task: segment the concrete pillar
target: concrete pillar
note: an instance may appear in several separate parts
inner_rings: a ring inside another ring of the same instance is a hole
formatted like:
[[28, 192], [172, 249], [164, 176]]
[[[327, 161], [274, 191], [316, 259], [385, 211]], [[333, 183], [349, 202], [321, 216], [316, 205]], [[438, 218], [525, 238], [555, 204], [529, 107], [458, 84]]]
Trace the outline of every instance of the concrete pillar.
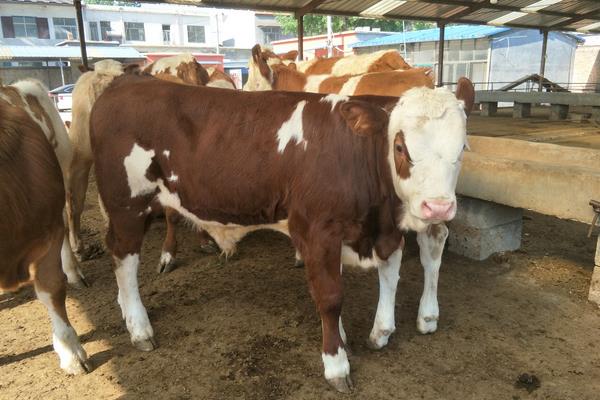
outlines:
[[484, 260], [494, 253], [505, 251], [511, 251], [519, 249], [521, 244], [522, 222], [522, 209], [510, 207], [486, 201], [460, 195], [458, 199], [458, 210], [455, 219], [448, 224], [450, 232], [448, 240], [450, 251], [477, 260]]
[[569, 107], [568, 105], [558, 104], [551, 104], [550, 113], [550, 120], [562, 120], [566, 119], [567, 115], [568, 115]]
[[530, 116], [531, 114], [531, 104], [529, 103], [524, 103], [514, 102], [513, 113], [513, 118], [525, 118]]
[[487, 117], [494, 116], [497, 112], [497, 102], [482, 102], [481, 105], [481, 116], [485, 116]]
[[600, 120], [600, 107], [598, 106], [593, 106], [592, 109], [592, 118], [595, 119]]
[[595, 265], [592, 276], [588, 297], [589, 301], [593, 302], [600, 306], [600, 233], [597, 239], [595, 258]]

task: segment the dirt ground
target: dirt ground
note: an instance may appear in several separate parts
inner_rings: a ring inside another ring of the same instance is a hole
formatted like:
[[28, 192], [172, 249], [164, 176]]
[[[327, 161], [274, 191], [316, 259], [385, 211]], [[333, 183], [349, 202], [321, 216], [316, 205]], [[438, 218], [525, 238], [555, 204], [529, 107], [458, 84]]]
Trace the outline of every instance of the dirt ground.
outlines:
[[[586, 239], [587, 226], [529, 213], [524, 218], [523, 249], [477, 262], [447, 252], [444, 256], [439, 291], [441, 318], [436, 334], [421, 336], [415, 326], [423, 276], [414, 235], [408, 237], [396, 308], [397, 330], [386, 349], [374, 352], [365, 345], [374, 317], [378, 295], [377, 272], [347, 268], [344, 272], [345, 291], [344, 322], [352, 352], [350, 360], [355, 389], [348, 397], [331, 391], [322, 376], [320, 323], [305, 283], [304, 270], [293, 267], [294, 253], [286, 236], [262, 231], [243, 239], [236, 256], [226, 261], [217, 255], [202, 254], [193, 233], [185, 227], [180, 228], [179, 268], [168, 274], [158, 276], [156, 269], [165, 228], [164, 221], [157, 221], [147, 233], [140, 274], [141, 295], [148, 310], [160, 348], [147, 354], [132, 347], [116, 301], [117, 289], [109, 253], [83, 263], [84, 271], [92, 286], [85, 290], [69, 290], [68, 308], [69, 316], [96, 368], [86, 376], [69, 377], [63, 374], [51, 346], [50, 326], [47, 313], [29, 288], [0, 299], [0, 399], [135, 399], [140, 398], [193, 399], [438, 399], [600, 399], [600, 310], [586, 301], [596, 239]], [[104, 227], [97, 207], [95, 187], [91, 185], [84, 223], [86, 244], [102, 244]], [[518, 377], [525, 372], [539, 379], [539, 385], [517, 385]]]

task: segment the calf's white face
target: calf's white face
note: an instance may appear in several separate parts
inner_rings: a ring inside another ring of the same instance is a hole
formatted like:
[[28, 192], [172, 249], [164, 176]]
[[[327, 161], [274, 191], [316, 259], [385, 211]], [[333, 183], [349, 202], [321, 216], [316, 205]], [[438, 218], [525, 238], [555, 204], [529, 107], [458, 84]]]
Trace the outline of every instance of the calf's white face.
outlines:
[[446, 89], [413, 88], [405, 93], [391, 112], [388, 127], [389, 152], [388, 160], [392, 173], [395, 192], [404, 202], [404, 214], [400, 223], [402, 228], [408, 228], [419, 231], [431, 223], [451, 220], [456, 215], [456, 199], [455, 190], [461, 163], [463, 149], [466, 145], [466, 118], [463, 102]]

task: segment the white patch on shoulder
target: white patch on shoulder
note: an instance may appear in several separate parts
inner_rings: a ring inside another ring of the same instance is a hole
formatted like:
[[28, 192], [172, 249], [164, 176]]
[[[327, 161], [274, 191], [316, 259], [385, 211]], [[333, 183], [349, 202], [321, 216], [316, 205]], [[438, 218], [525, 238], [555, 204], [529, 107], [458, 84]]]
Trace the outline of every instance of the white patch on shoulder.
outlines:
[[306, 83], [304, 87], [304, 91], [307, 92], [320, 93], [319, 89], [322, 82], [326, 79], [330, 77], [331, 76], [326, 74], [323, 74], [319, 75], [310, 75], [306, 77]]
[[178, 175], [177, 175], [172, 172], [171, 171], [171, 175], [166, 179], [170, 182], [177, 182], [178, 180]]
[[168, 160], [170, 156], [170, 152], [169, 150], [165, 150], [164, 149], [163, 154]]
[[339, 93], [339, 94], [344, 95], [354, 95], [355, 92], [358, 84], [362, 78], [363, 76], [361, 75], [357, 75], [359, 76], [354, 76], [348, 79], [348, 80], [342, 87]]
[[370, 258], [360, 258], [358, 253], [354, 251], [351, 247], [342, 244], [341, 255], [341, 260], [343, 265], [360, 267], [366, 269], [374, 268], [380, 266], [384, 261], [380, 259], [374, 251], [374, 249]]
[[304, 100], [299, 102], [289, 119], [282, 124], [277, 133], [278, 145], [278, 152], [283, 153], [286, 147], [291, 140], [293, 140], [298, 144], [303, 144], [306, 151], [307, 142], [304, 138], [303, 125], [302, 119], [304, 107], [308, 101]]
[[348, 360], [346, 351], [342, 347], [338, 347], [337, 354], [333, 355], [322, 353], [322, 358], [324, 366], [324, 374], [326, 379], [332, 379], [336, 378], [345, 377], [350, 374], [350, 366]]
[[178, 55], [166, 57], [157, 60], [151, 64], [150, 73], [153, 75], [165, 72], [168, 67], [170, 75], [177, 76], [177, 67], [182, 64], [186, 64], [192, 62], [196, 62], [195, 57], [190, 53], [184, 53]]
[[396, 50], [383, 50], [372, 53], [345, 57], [340, 58], [332, 67], [331, 75], [333, 76], [354, 75], [367, 73], [372, 64], [373, 64], [387, 53], [392, 52], [396, 52]]
[[349, 97], [345, 95], [335, 94], [328, 94], [328, 95], [324, 97], [319, 101], [322, 102], [330, 102], [331, 104], [332, 111], [333, 111], [338, 103], [343, 102], [349, 100]]
[[210, 87], [212, 87], [226, 89], [236, 89], [234, 85], [230, 82], [226, 80], [222, 79], [216, 79], [218, 80], [209, 81], [207, 85], [205, 86]]
[[155, 154], [154, 150], [145, 150], [136, 143], [135, 142], [131, 152], [123, 161], [127, 176], [132, 198], [138, 196], [151, 193], [153, 191], [158, 187], [158, 184], [147, 179], [146, 174], [147, 170], [151, 164]]

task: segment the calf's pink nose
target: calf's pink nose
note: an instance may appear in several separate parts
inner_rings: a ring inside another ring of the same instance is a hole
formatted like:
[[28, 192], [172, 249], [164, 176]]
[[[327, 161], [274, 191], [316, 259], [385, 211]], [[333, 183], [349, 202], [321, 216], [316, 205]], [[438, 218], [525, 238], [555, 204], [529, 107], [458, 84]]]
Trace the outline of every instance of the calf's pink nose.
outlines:
[[453, 218], [456, 210], [455, 203], [454, 201], [438, 200], [432, 200], [428, 201], [423, 201], [421, 208], [424, 218], [429, 219], [433, 219], [446, 221]]

